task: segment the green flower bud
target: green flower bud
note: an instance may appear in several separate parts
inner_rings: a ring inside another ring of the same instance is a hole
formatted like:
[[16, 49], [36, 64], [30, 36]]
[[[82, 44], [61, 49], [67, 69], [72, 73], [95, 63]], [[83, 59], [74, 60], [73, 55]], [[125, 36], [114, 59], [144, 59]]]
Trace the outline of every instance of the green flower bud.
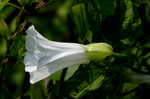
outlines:
[[84, 47], [86, 47], [86, 51], [85, 52], [90, 61], [100, 61], [104, 59], [108, 56], [112, 55], [113, 51], [113, 50], [112, 46], [106, 43], [92, 43], [94, 44], [89, 44]]

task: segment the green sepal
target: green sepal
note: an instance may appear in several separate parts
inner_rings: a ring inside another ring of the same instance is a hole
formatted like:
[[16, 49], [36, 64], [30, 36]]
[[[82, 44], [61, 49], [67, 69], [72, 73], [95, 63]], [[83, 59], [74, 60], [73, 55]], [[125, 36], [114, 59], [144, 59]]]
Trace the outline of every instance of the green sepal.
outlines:
[[86, 47], [86, 51], [85, 52], [90, 61], [100, 61], [104, 59], [108, 56], [112, 55], [113, 51], [113, 50], [112, 46], [106, 43], [91, 43], [93, 44], [89, 44], [84, 47]]

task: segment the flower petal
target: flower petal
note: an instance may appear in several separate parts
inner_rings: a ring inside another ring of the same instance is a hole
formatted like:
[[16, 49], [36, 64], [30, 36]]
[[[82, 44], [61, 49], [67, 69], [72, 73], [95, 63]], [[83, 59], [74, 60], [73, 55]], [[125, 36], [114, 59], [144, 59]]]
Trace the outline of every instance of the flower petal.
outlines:
[[71, 43], [64, 43], [56, 42], [48, 40], [35, 30], [34, 26], [32, 26], [25, 32], [27, 32], [26, 43], [26, 47], [27, 51], [26, 55], [24, 59], [25, 69], [26, 72], [30, 72], [30, 82], [33, 83], [37, 82], [37, 81], [41, 80], [55, 72], [67, 67], [81, 64], [86, 63], [89, 61], [86, 55], [85, 54], [85, 46], [81, 44]]

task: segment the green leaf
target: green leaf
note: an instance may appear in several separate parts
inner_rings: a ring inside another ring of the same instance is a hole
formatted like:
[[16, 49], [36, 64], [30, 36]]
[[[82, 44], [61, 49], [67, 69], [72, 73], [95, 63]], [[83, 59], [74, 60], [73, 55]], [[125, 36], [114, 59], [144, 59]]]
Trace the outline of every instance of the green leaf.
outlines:
[[72, 21], [74, 21], [78, 32], [83, 34], [84, 33], [88, 32], [87, 31], [88, 26], [87, 28], [87, 22], [85, 8], [85, 4], [83, 3], [80, 4], [76, 5], [72, 7], [72, 16], [74, 20]]
[[14, 49], [12, 50], [11, 50], [9, 55], [13, 57], [16, 57], [18, 59], [23, 59], [23, 58], [25, 54], [25, 43], [24, 42], [25, 38], [22, 34], [21, 36], [18, 36], [12, 40], [12, 44], [8, 47], [11, 49]]
[[150, 65], [150, 58], [148, 58], [146, 62], [149, 67]]
[[58, 16], [59, 17], [64, 20], [66, 21], [68, 15], [71, 9], [72, 4], [73, 0], [68, 0], [70, 1], [66, 1], [59, 7], [57, 12]]
[[145, 48], [150, 48], [150, 42], [149, 42], [145, 44], [142, 46]]
[[10, 16], [16, 9], [14, 7], [8, 6], [4, 8], [2, 9], [4, 10], [0, 10], [0, 17], [1, 19], [5, 19], [10, 18]]
[[[72, 77], [74, 73], [78, 70], [79, 66], [79, 65], [75, 66], [72, 66], [68, 68], [64, 79], [65, 81]], [[61, 70], [51, 75], [49, 78], [53, 80], [59, 81], [61, 79], [61, 75], [63, 70]]]
[[15, 83], [19, 89], [20, 88], [21, 88], [24, 81], [25, 74], [24, 69], [24, 64], [21, 62], [17, 62], [17, 65], [16, 63], [11, 71], [11, 78], [10, 78], [12, 81], [12, 83]]
[[150, 22], [150, 1], [148, 0], [147, 0], [147, 4], [145, 10], [146, 11], [145, 14], [147, 15], [145, 15], [148, 22]]
[[142, 22], [141, 18], [137, 12], [137, 9], [134, 8], [134, 2], [133, 4], [132, 0], [123, 0], [121, 5], [124, 6], [122, 13], [124, 14], [122, 14], [123, 16], [122, 26], [121, 33], [122, 31], [121, 36], [124, 37], [125, 40], [128, 40], [128, 44], [125, 45], [131, 45], [135, 43], [135, 41], [139, 39], [141, 35], [142, 36], [144, 33], [142, 23]]
[[129, 92], [129, 91], [134, 89], [134, 88], [138, 87], [139, 84], [135, 83], [124, 83], [123, 86], [123, 92], [126, 93], [124, 92]]
[[103, 80], [104, 80], [104, 76], [102, 75], [99, 76], [99, 77], [90, 84], [88, 90], [90, 91], [98, 89], [102, 84]]
[[42, 81], [39, 82], [33, 85], [31, 85], [31, 88], [29, 94], [31, 97], [31, 99], [46, 99], [46, 94], [45, 96], [46, 92], [46, 87], [44, 86], [44, 82]]
[[[133, 90], [139, 86], [137, 83], [124, 83], [123, 86], [123, 93], [127, 93], [131, 91], [132, 90]], [[137, 99], [135, 92], [132, 92], [123, 97], [123, 99]]]
[[0, 10], [4, 9], [2, 8], [6, 6], [9, 0], [1, 0], [0, 3]]
[[115, 10], [115, 0], [93, 0], [90, 2], [93, 2], [94, 6], [95, 8], [96, 6], [96, 8], [99, 12], [100, 13], [104, 16], [109, 16], [114, 14]]
[[124, 2], [126, 9], [123, 23], [122, 25], [123, 29], [127, 29], [127, 28], [132, 21], [133, 23], [134, 13], [133, 8], [133, 4], [131, 0], [124, 0]]
[[3, 19], [0, 19], [0, 34], [5, 35], [9, 32], [9, 29], [6, 23]]
[[51, 75], [50, 76], [49, 78], [53, 80], [59, 81], [61, 77], [62, 71], [61, 69], [60, 71], [58, 71]]
[[95, 90], [100, 87], [102, 83], [99, 83], [104, 81], [102, 81], [104, 76], [103, 76], [102, 72], [103, 73], [101, 69], [98, 68], [93, 64], [92, 63], [88, 65], [85, 65], [85, 67], [81, 65], [80, 67], [68, 81], [67, 79], [65, 86], [66, 86], [65, 88], [65, 92], [63, 93], [69, 93], [69, 96], [73, 98], [80, 98], [84, 95], [91, 91]]
[[78, 70], [79, 66], [79, 65], [75, 66], [72, 66], [67, 69], [67, 72], [65, 76], [65, 80], [67, 80], [72, 77], [74, 73]]
[[1, 37], [0, 38], [0, 57], [5, 56], [5, 55], [7, 51], [7, 42], [5, 38]]
[[85, 95], [87, 92], [95, 90], [101, 86], [103, 82], [104, 78], [104, 77], [105, 76], [101, 75], [97, 78], [95, 79], [97, 80], [95, 80], [81, 91], [75, 96], [73, 97], [76, 99], [78, 99]]
[[88, 21], [86, 16], [88, 15], [86, 15], [85, 4], [83, 3], [79, 3], [81, 4], [74, 5], [72, 8], [72, 14], [73, 22], [75, 23], [76, 31], [78, 34], [77, 34], [79, 37], [79, 42], [83, 42], [82, 43], [85, 41], [92, 41], [92, 33], [89, 28]]
[[13, 32], [15, 32], [18, 25], [18, 18], [16, 16], [11, 22], [9, 28], [10, 26], [10, 31]]
[[8, 89], [13, 87], [14, 88], [16, 89], [14, 91], [13, 89], [13, 94], [10, 94], [14, 97], [16, 97], [20, 96], [21, 93], [22, 95], [22, 91], [25, 80], [24, 63], [23, 65], [22, 61], [17, 61], [17, 63], [15, 64], [11, 64], [7, 66], [9, 66], [7, 70], [6, 71], [8, 72], [5, 73], [6, 77], [5, 79], [7, 83], [8, 86], [9, 84]]
[[89, 42], [93, 42], [92, 41], [93, 34], [92, 31], [88, 30], [86, 34], [85, 39], [89, 41]]

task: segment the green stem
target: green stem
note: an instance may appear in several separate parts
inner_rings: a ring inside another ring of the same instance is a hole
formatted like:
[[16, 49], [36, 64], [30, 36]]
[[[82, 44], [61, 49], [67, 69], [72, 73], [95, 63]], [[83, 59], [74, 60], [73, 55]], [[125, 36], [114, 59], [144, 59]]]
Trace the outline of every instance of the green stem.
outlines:
[[122, 53], [117, 53], [113, 52], [113, 55], [116, 56], [125, 57], [129, 55]]

